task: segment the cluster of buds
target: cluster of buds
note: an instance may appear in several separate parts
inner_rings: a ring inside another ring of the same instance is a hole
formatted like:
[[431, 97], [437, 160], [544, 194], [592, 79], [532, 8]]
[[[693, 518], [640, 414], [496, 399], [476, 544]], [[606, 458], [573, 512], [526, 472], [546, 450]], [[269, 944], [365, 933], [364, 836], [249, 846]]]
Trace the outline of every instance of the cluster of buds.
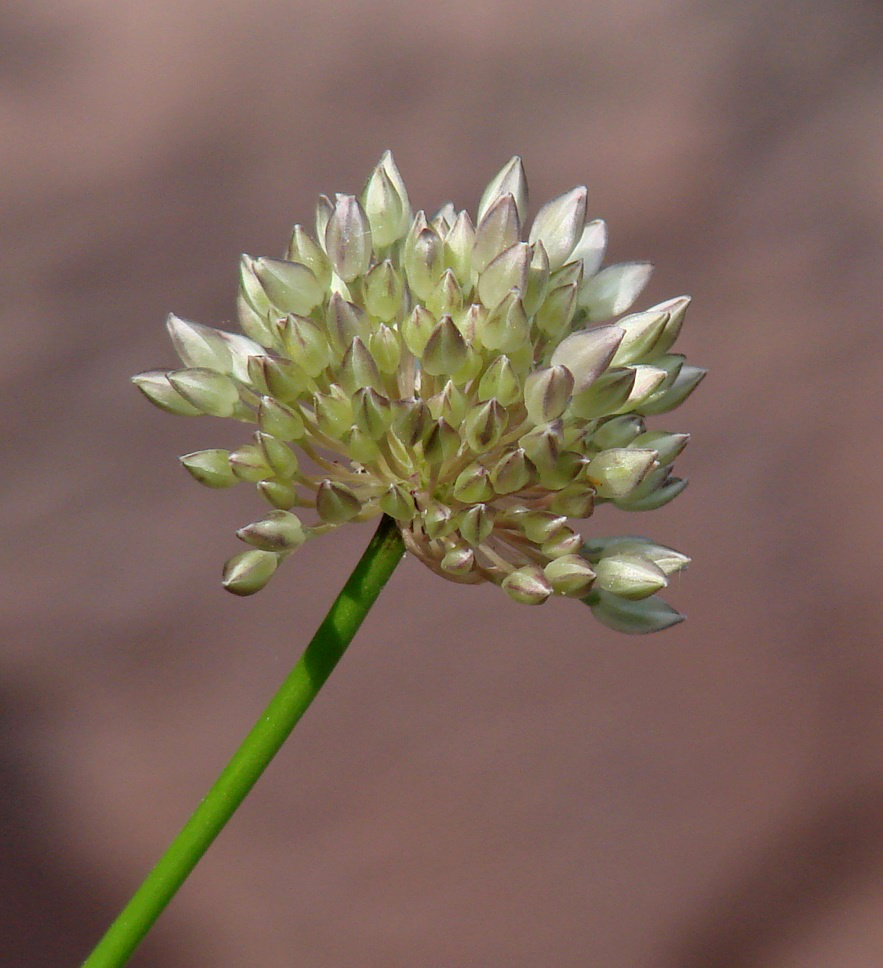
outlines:
[[602, 502], [638, 512], [658, 508], [679, 494], [687, 482], [672, 475], [673, 462], [688, 440], [685, 434], [646, 430], [645, 417], [669, 412], [688, 396], [705, 374], [671, 351], [690, 300], [683, 296], [623, 317], [649, 280], [651, 264], [636, 261], [601, 267], [607, 241], [604, 221], [586, 221], [586, 188], [569, 190], [540, 208], [523, 242], [528, 190], [521, 160], [515, 157], [488, 183], [474, 219], [448, 202], [431, 218], [413, 210], [392, 154], [385, 153], [359, 196], [319, 197], [314, 236], [296, 224], [284, 259], [243, 257], [237, 307], [242, 334], [225, 332], [171, 316], [167, 324], [184, 369], [142, 372], [133, 381], [153, 403], [172, 414], [229, 417], [257, 425], [253, 437], [236, 450], [204, 449], [180, 458], [194, 479], [213, 489], [251, 481], [274, 510], [237, 533], [251, 548], [227, 562], [223, 584], [235, 594], [251, 594], [265, 585], [280, 563], [308, 539], [344, 524], [386, 514], [397, 522], [408, 550], [440, 576], [461, 583], [493, 582], [517, 602], [539, 604], [556, 594], [584, 600], [603, 623], [627, 631], [651, 631], [674, 624], [681, 616], [655, 596], [690, 559], [641, 537], [586, 541], [570, 523], [587, 519]]

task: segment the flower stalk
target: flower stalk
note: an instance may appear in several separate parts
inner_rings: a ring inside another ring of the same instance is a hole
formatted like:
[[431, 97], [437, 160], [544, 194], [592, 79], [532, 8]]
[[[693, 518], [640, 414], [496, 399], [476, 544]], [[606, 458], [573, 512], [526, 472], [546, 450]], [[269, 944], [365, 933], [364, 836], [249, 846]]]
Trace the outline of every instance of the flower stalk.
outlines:
[[117, 968], [124, 965], [282, 746], [343, 655], [405, 551], [401, 535], [393, 519], [384, 515], [369, 545], [307, 647], [246, 738], [174, 841], [84, 963], [82, 968]]

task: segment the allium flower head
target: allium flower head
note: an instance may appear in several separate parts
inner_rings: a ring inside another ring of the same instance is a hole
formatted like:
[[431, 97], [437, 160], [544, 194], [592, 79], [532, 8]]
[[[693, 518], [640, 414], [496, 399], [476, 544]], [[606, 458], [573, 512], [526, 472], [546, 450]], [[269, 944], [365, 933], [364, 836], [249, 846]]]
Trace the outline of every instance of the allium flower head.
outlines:
[[514, 157], [486, 187], [474, 219], [448, 202], [431, 218], [413, 208], [391, 153], [384, 154], [360, 196], [319, 197], [314, 234], [297, 224], [283, 259], [242, 256], [237, 309], [243, 336], [169, 316], [168, 327], [184, 369], [141, 373], [133, 380], [152, 402], [173, 414], [229, 417], [254, 424], [258, 429], [238, 450], [202, 449], [181, 459], [196, 481], [214, 489], [251, 481], [274, 510], [237, 533], [251, 548], [228, 561], [223, 584], [237, 595], [256, 592], [303, 542], [349, 521], [363, 521], [385, 513], [396, 520], [408, 550], [440, 576], [461, 583], [493, 582], [519, 603], [540, 604], [554, 594], [584, 599], [603, 623], [627, 631], [652, 631], [675, 623], [681, 616], [654, 596], [690, 559], [643, 538], [584, 539], [574, 528], [604, 502], [631, 511], [647, 511], [671, 501], [687, 484], [671, 473], [688, 435], [645, 428], [645, 417], [669, 412], [688, 396], [705, 374], [671, 351], [690, 300], [682, 296], [624, 317], [650, 278], [651, 264], [633, 261], [602, 268], [607, 233], [603, 220], [586, 221], [586, 188], [574, 188], [540, 207], [526, 235], [527, 185], [520, 158]]

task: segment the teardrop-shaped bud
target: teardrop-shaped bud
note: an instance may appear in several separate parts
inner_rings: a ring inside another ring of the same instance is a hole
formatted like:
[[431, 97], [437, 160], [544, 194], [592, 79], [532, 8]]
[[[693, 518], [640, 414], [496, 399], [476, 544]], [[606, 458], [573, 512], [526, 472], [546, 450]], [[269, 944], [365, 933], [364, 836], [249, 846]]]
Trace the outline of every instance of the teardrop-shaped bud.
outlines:
[[456, 209], [451, 201], [446, 201], [430, 221], [430, 225], [437, 231], [442, 238], [449, 232], [456, 218]]
[[514, 197], [510, 194], [503, 194], [491, 205], [479, 222], [476, 231], [472, 255], [472, 273], [482, 273], [492, 260], [504, 251], [520, 241], [520, 223]]
[[430, 425], [430, 429], [423, 442], [424, 456], [425, 460], [431, 464], [438, 464], [450, 459], [458, 453], [461, 441], [458, 432], [442, 417]]
[[647, 415], [652, 415], [666, 413], [677, 407], [686, 400], [704, 378], [707, 373], [706, 369], [689, 365], [683, 365], [674, 382], [671, 386], [652, 396], [640, 404], [640, 412]]
[[592, 487], [584, 483], [573, 482], [555, 493], [549, 505], [550, 510], [554, 513], [577, 519], [586, 519], [594, 513], [595, 493]]
[[649, 282], [653, 267], [649, 262], [631, 262], [612, 265], [601, 270], [582, 285], [578, 304], [586, 310], [589, 321], [596, 322], [608, 320], [628, 310]]
[[606, 326], [574, 333], [564, 339], [557, 347], [551, 356], [551, 365], [565, 365], [574, 377], [573, 393], [577, 394], [585, 390], [606, 370], [623, 338], [623, 331], [615, 326]]
[[183, 455], [180, 460], [184, 467], [197, 481], [205, 486], [217, 489], [229, 487], [238, 483], [238, 479], [233, 472], [229, 462], [229, 451], [222, 449], [209, 449]]
[[371, 387], [363, 387], [356, 391], [353, 397], [353, 405], [356, 426], [372, 440], [377, 440], [384, 435], [391, 424], [393, 415], [390, 401]]
[[229, 374], [231, 365], [230, 352], [227, 344], [218, 330], [179, 318], [173, 314], [169, 314], [166, 325], [177, 353], [185, 366], [206, 368]]
[[[643, 421], [637, 415], [623, 415], [607, 420], [592, 433], [592, 444], [600, 450], [625, 447], [632, 443], [644, 429]], [[648, 445], [646, 449], [655, 449]]]
[[351, 195], [337, 194], [334, 209], [326, 225], [324, 239], [326, 252], [337, 273], [343, 281], [349, 283], [366, 272], [371, 262], [372, 250], [371, 228], [364, 210], [355, 197]]
[[524, 222], [527, 211], [528, 189], [526, 176], [521, 158], [517, 156], [513, 156], [490, 181], [482, 194], [477, 211], [477, 217], [480, 222], [488, 210], [497, 199], [507, 194], [512, 195], [520, 221]]
[[656, 348], [660, 343], [669, 320], [668, 312], [647, 311], [628, 315], [617, 321], [617, 327], [623, 329], [624, 336], [612, 361], [615, 366], [638, 362], [661, 354]]
[[382, 156], [379, 163], [384, 170], [402, 201], [402, 223], [401, 234], [404, 234], [411, 219], [412, 211], [407, 189], [395, 161], [391, 151], [386, 150]]
[[[681, 296], [667, 300], [653, 307], [649, 311], [666, 312], [670, 316], [662, 336], [653, 349], [656, 354], [664, 354], [668, 352], [675, 342], [681, 330], [688, 307], [692, 298], [688, 296]], [[653, 362], [657, 362], [654, 357]]]
[[401, 346], [397, 332], [382, 323], [369, 339], [369, 351], [376, 362], [379, 370], [385, 374], [391, 374], [397, 371], [401, 358]]
[[255, 434], [256, 441], [262, 450], [269, 466], [277, 476], [284, 479], [291, 478], [295, 475], [298, 469], [298, 461], [294, 452], [282, 441], [264, 432], [260, 431]]
[[459, 283], [465, 288], [469, 288], [472, 271], [472, 254], [475, 241], [475, 229], [468, 212], [464, 211], [459, 212], [450, 230], [445, 238], [444, 251], [445, 265], [452, 270]]
[[374, 245], [378, 247], [386, 247], [391, 245], [404, 235], [407, 229], [407, 217], [405, 209], [405, 202], [381, 161], [374, 169], [362, 193], [362, 205], [369, 221]]
[[332, 384], [327, 393], [318, 393], [314, 395], [313, 400], [316, 423], [320, 432], [333, 439], [339, 439], [342, 433], [354, 423], [354, 413], [349, 395], [339, 386]]
[[431, 294], [444, 269], [444, 252], [442, 239], [432, 227], [426, 227], [411, 242], [410, 237], [403, 254], [403, 265], [411, 291], [424, 301]]
[[562, 422], [558, 420], [546, 425], [538, 426], [519, 439], [519, 445], [542, 474], [554, 468], [558, 463], [561, 451], [564, 445]]
[[436, 325], [436, 318], [421, 305], [418, 305], [403, 323], [401, 328], [405, 344], [411, 353], [419, 359], [422, 355], [427, 342]]
[[363, 282], [363, 296], [366, 310], [387, 324], [396, 319], [402, 307], [404, 284], [401, 275], [390, 260], [385, 260], [372, 268], [367, 274]]
[[577, 309], [578, 291], [578, 286], [576, 282], [557, 287], [548, 294], [545, 300], [536, 313], [535, 320], [537, 327], [554, 341], [559, 341], [568, 330], [574, 318]]
[[250, 550], [237, 555], [228, 560], [224, 567], [222, 582], [224, 588], [231, 593], [241, 596], [247, 596], [255, 593], [264, 587], [273, 575], [278, 565], [279, 558], [275, 553], [259, 550]]
[[514, 600], [522, 604], [537, 605], [544, 603], [553, 592], [553, 587], [544, 574], [542, 569], [535, 565], [529, 565], [517, 569], [508, 575], [501, 583], [501, 588]]
[[283, 358], [264, 357], [250, 357], [249, 366], [249, 374], [252, 385], [261, 392], [265, 386], [270, 395], [283, 402], [294, 402], [301, 396], [310, 381], [307, 375], [294, 361]]
[[301, 439], [305, 434], [306, 428], [300, 411], [288, 406], [269, 396], [262, 396], [259, 411], [259, 425], [263, 431], [281, 440], [292, 441]]
[[353, 427], [343, 435], [342, 442], [347, 454], [351, 461], [358, 464], [367, 465], [376, 460], [380, 455], [380, 450], [376, 441], [369, 436], [357, 426]]
[[570, 256], [571, 261], [580, 260], [583, 265], [583, 276], [586, 280], [598, 272], [602, 264], [607, 245], [608, 236], [606, 223], [600, 218], [587, 223], [584, 227], [581, 236]]
[[619, 554], [638, 555], [653, 562], [667, 577], [686, 568], [691, 562], [690, 558], [672, 548], [658, 544], [650, 539], [634, 536], [621, 536], [623, 537], [597, 538], [586, 543], [583, 548], [583, 553], [588, 560], [595, 562], [610, 554]]
[[324, 290], [312, 271], [302, 264], [263, 257], [253, 260], [253, 269], [270, 303], [283, 315], [290, 313], [306, 315], [324, 299]]
[[478, 339], [486, 348], [511, 354], [529, 344], [530, 326], [518, 290], [514, 289], [478, 323], [477, 330]]
[[334, 204], [326, 195], [320, 195], [317, 202], [315, 223], [316, 231], [316, 238], [320, 244], [324, 249], [325, 243], [325, 234], [328, 222], [334, 211]]
[[416, 508], [412, 494], [404, 485], [397, 483], [389, 486], [379, 500], [379, 506], [384, 513], [399, 521], [410, 521], [416, 513]]
[[508, 419], [506, 410], [497, 400], [493, 398], [469, 410], [465, 419], [465, 439], [472, 450], [477, 453], [485, 453], [493, 449], [500, 439], [506, 427]]
[[633, 634], [645, 634], [663, 630], [683, 621], [684, 617], [665, 602], [654, 596], [638, 601], [631, 601], [593, 588], [585, 600], [589, 604], [596, 619], [606, 626], [617, 631]]
[[442, 570], [451, 575], [462, 576], [470, 574], [474, 569], [475, 555], [472, 549], [464, 545], [455, 545], [446, 552], [440, 563]]
[[262, 497], [273, 507], [280, 510], [288, 510], [297, 505], [303, 505], [310, 503], [300, 499], [295, 486], [292, 481], [284, 481], [273, 479], [266, 479], [257, 483], [257, 488]]
[[667, 586], [668, 582], [664, 572], [653, 562], [639, 555], [616, 553], [601, 558], [594, 567], [598, 587], [612, 594], [632, 600], [637, 600], [649, 597]]
[[451, 534], [455, 527], [455, 520], [451, 508], [440, 502], [432, 501], [422, 513], [422, 522], [424, 530], [431, 539], [441, 538]]
[[474, 504], [489, 501], [494, 495], [494, 489], [491, 485], [487, 468], [477, 463], [470, 465], [459, 474], [454, 484], [453, 494], [456, 499], [467, 504]]
[[237, 537], [261, 550], [282, 553], [291, 552], [303, 544], [307, 537], [300, 520], [296, 515], [286, 510], [276, 510], [268, 513], [264, 519], [245, 526], [237, 531]]
[[132, 381], [138, 389], [147, 399], [161, 410], [175, 415], [190, 416], [202, 416], [203, 411], [189, 403], [174, 387], [169, 381], [167, 371], [154, 370], [140, 373], [132, 377]]
[[421, 400], [414, 398], [407, 400], [399, 400], [393, 401], [393, 430], [400, 441], [408, 447], [412, 447], [425, 436], [428, 431], [432, 419], [428, 406]]
[[550, 268], [548, 255], [542, 242], [538, 242], [530, 246], [531, 258], [528, 269], [527, 283], [524, 291], [523, 300], [527, 314], [532, 315], [538, 311], [549, 293]]
[[552, 559], [579, 552], [582, 542], [581, 536], [567, 528], [563, 527], [549, 539], [541, 545], [541, 550], [544, 555]]
[[637, 487], [646, 475], [657, 464], [657, 454], [654, 450], [614, 448], [601, 452], [592, 458], [586, 470], [587, 479], [591, 482], [601, 497], [615, 499], [624, 498]]
[[221, 373], [201, 367], [193, 367], [168, 373], [169, 383], [186, 401], [202, 413], [213, 416], [226, 417], [232, 416], [239, 401], [239, 391], [232, 379]]
[[534, 424], [546, 424], [562, 415], [568, 406], [574, 386], [574, 377], [566, 366], [554, 365], [547, 368], [533, 371], [526, 379], [524, 389], [524, 399], [529, 417]]
[[521, 385], [517, 374], [512, 366], [508, 357], [504, 354], [495, 358], [480, 379], [478, 386], [478, 400], [483, 402], [491, 398], [495, 398], [506, 408], [521, 397]]
[[664, 506], [674, 500], [688, 485], [688, 479], [670, 476], [666, 471], [661, 480], [644, 493], [644, 489], [647, 478], [636, 491], [625, 499], [614, 502], [617, 508], [632, 511], [646, 511], [655, 510]]
[[439, 317], [443, 315], [457, 313], [461, 310], [463, 302], [463, 293], [452, 270], [447, 268], [442, 274], [433, 289], [426, 298], [426, 307], [434, 314]]
[[364, 310], [344, 298], [339, 293], [334, 292], [329, 300], [326, 315], [326, 329], [337, 352], [342, 355], [355, 337], [367, 338], [370, 329]]
[[467, 359], [467, 347], [464, 339], [450, 316], [446, 314], [433, 329], [424, 348], [421, 360], [423, 369], [429, 374], [437, 376], [456, 372]]
[[311, 378], [319, 376], [331, 362], [331, 348], [326, 334], [314, 320], [304, 316], [289, 315], [280, 324], [280, 336], [285, 353]]
[[615, 368], [601, 375], [584, 391], [574, 395], [570, 411], [576, 417], [583, 420], [593, 419], [616, 412], [628, 398], [634, 385], [636, 374], [634, 368]]
[[551, 269], [555, 270], [566, 262], [580, 237], [585, 223], [587, 190], [583, 185], [562, 194], [548, 202], [541, 208], [533, 222], [529, 237], [531, 243], [541, 241], [547, 252]]
[[331, 524], [338, 525], [350, 520], [361, 512], [362, 507], [360, 502], [352, 490], [342, 483], [326, 479], [320, 483], [316, 495], [316, 507], [321, 520]]
[[464, 540], [474, 547], [479, 546], [489, 537], [493, 529], [493, 515], [485, 504], [477, 504], [465, 511], [459, 518], [459, 531]]
[[508, 451], [494, 466], [490, 478], [494, 490], [499, 494], [508, 494], [523, 490], [537, 481], [537, 472], [535, 467], [527, 457], [522, 447]]
[[327, 287], [331, 280], [331, 265], [325, 252], [300, 224], [294, 226], [286, 255], [287, 261], [304, 265], [312, 272], [323, 289]]
[[241, 480], [256, 482], [272, 476], [272, 472], [262, 448], [255, 444], [250, 443], [241, 446], [232, 452], [229, 457], [229, 462], [234, 475]]
[[338, 381], [340, 385], [347, 393], [354, 394], [359, 389], [365, 387], [371, 387], [378, 391], [382, 391], [382, 380], [375, 361], [367, 348], [360, 338], [356, 337], [347, 349], [338, 371]]
[[468, 399], [463, 393], [450, 379], [440, 392], [436, 394], [427, 401], [430, 413], [435, 420], [444, 417], [452, 426], [459, 426], [465, 416], [469, 403]]
[[659, 464], [670, 466], [687, 445], [690, 435], [657, 431], [641, 433], [630, 442], [634, 447], [653, 450], [657, 451]]
[[574, 597], [579, 597], [585, 594], [591, 586], [595, 579], [595, 573], [586, 560], [575, 554], [565, 554], [548, 563], [543, 569], [545, 577], [551, 584], [554, 590], [558, 594]]
[[516, 290], [520, 296], [526, 288], [528, 268], [531, 254], [529, 246], [525, 243], [516, 243], [493, 259], [479, 276], [477, 287], [479, 297], [485, 306], [492, 307], [498, 305], [510, 290]]
[[562, 529], [566, 526], [566, 517], [548, 511], [530, 510], [517, 515], [515, 522], [518, 529], [522, 531], [529, 540], [539, 545], [548, 541]]

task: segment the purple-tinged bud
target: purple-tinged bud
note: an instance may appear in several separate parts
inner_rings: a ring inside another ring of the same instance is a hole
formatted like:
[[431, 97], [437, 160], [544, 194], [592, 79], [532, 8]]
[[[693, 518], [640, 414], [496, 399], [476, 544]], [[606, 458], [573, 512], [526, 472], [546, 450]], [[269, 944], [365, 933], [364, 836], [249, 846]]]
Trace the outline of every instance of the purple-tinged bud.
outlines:
[[569, 191], [546, 203], [539, 211], [532, 225], [529, 237], [531, 243], [542, 242], [548, 254], [551, 269], [557, 269], [565, 263], [579, 240], [585, 223], [587, 191], [584, 185]]
[[623, 331], [615, 326], [606, 326], [595, 329], [576, 332], [565, 338], [557, 347], [551, 357], [551, 365], [565, 365], [574, 377], [573, 393], [577, 394], [587, 389], [609, 366], [623, 338]]
[[327, 523], [338, 525], [350, 520], [360, 513], [362, 506], [359, 500], [351, 489], [342, 483], [326, 479], [320, 483], [316, 496], [316, 507], [320, 518]]
[[524, 399], [529, 418], [534, 424], [541, 425], [549, 423], [562, 415], [569, 404], [574, 385], [574, 377], [566, 366], [554, 365], [547, 368], [533, 371], [526, 379], [524, 387]]
[[353, 397], [353, 404], [355, 424], [370, 440], [377, 440], [383, 436], [389, 428], [392, 422], [393, 414], [389, 400], [371, 387], [364, 387], [356, 391]]
[[494, 398], [473, 408], [466, 415], [464, 428], [466, 441], [472, 450], [477, 453], [484, 453], [493, 449], [500, 439], [506, 427], [508, 419], [507, 410]]
[[331, 281], [331, 265], [325, 252], [301, 225], [294, 225], [286, 256], [287, 261], [304, 265], [313, 273], [322, 288], [327, 288]]
[[221, 373], [201, 367], [193, 367], [168, 373], [169, 383], [186, 401], [202, 413], [213, 416], [224, 417], [232, 416], [239, 401], [239, 391], [233, 380]]
[[197, 481], [205, 486], [216, 489], [229, 487], [239, 482], [230, 465], [229, 460], [230, 455], [227, 450], [219, 449], [209, 449], [183, 455], [180, 460], [184, 467]]
[[595, 573], [585, 559], [575, 554], [566, 554], [556, 558], [543, 568], [545, 578], [551, 583], [555, 593], [573, 597], [580, 597], [588, 591], [595, 579]]
[[501, 583], [502, 589], [513, 599], [521, 604], [536, 605], [544, 603], [553, 592], [553, 587], [545, 576], [542, 569], [534, 565], [529, 565], [518, 569], [509, 574]]
[[259, 550], [250, 550], [237, 555], [228, 560], [224, 567], [222, 583], [227, 591], [240, 596], [247, 596], [255, 593], [264, 587], [273, 575], [278, 565], [279, 558], [275, 553]]
[[143, 372], [132, 377], [132, 381], [143, 395], [158, 408], [175, 415], [190, 416], [202, 416], [203, 411], [189, 403], [175, 388], [168, 380], [168, 371], [154, 370]]
[[478, 279], [477, 288], [479, 297], [484, 305], [488, 307], [497, 306], [511, 290], [516, 290], [519, 295], [523, 294], [527, 284], [528, 270], [531, 255], [530, 248], [526, 243], [519, 242], [505, 250], [493, 259], [481, 273]]
[[482, 544], [490, 535], [493, 529], [493, 517], [486, 504], [475, 504], [459, 517], [459, 533], [471, 546], [476, 547]]
[[520, 241], [520, 222], [514, 198], [511, 194], [503, 194], [491, 205], [480, 220], [476, 229], [472, 257], [472, 272], [480, 274], [501, 253]]
[[612, 265], [603, 269], [583, 283], [580, 293], [579, 304], [587, 311], [589, 320], [593, 322], [606, 321], [628, 310], [649, 282], [653, 267], [649, 262], [631, 262]]
[[262, 396], [258, 415], [259, 425], [264, 432], [284, 441], [292, 441], [301, 439], [307, 431], [300, 412], [282, 403], [270, 396]]
[[338, 275], [345, 282], [349, 283], [367, 271], [370, 265], [372, 253], [372, 240], [370, 224], [364, 210], [353, 195], [337, 194], [334, 209], [325, 228], [324, 241], [327, 254]]
[[237, 537], [261, 550], [279, 553], [291, 552], [303, 544], [307, 537], [300, 520], [296, 515], [286, 510], [276, 510], [268, 513], [264, 519], [245, 526], [237, 531]]
[[421, 360], [423, 370], [432, 375], [445, 375], [455, 373], [467, 360], [467, 344], [450, 316], [443, 316], [439, 323], [434, 327], [424, 348]]

